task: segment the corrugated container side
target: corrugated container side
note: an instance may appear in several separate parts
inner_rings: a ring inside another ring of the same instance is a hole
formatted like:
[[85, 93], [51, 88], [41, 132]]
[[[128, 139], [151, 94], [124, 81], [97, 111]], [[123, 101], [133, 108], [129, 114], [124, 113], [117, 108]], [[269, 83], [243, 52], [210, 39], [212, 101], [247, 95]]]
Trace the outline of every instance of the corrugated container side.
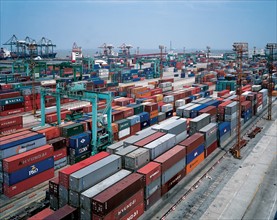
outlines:
[[149, 185], [152, 182], [159, 178], [161, 174], [161, 165], [158, 163], [154, 162], [150, 162], [143, 167], [138, 170], [137, 169], [137, 174], [138, 173], [144, 176], [145, 185]]

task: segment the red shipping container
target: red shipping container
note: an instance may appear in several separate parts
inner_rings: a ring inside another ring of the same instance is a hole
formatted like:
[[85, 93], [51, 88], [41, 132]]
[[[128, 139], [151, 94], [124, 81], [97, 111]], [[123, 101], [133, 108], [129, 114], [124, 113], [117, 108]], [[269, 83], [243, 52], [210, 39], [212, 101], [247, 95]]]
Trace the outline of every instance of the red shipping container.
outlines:
[[56, 138], [60, 136], [60, 131], [58, 127], [53, 126], [51, 127], [36, 131], [38, 132], [36, 133], [40, 133], [45, 135], [46, 139], [46, 140], [50, 140]]
[[217, 149], [218, 144], [216, 140], [215, 142], [211, 144], [208, 148], [205, 149], [205, 158], [210, 155], [213, 151]]
[[18, 183], [11, 186], [4, 184], [3, 183], [4, 195], [10, 198], [29, 189], [54, 177], [54, 168], [52, 168], [48, 170], [38, 174], [32, 177], [22, 181]]
[[161, 165], [158, 163], [154, 162], [150, 162], [138, 170], [137, 169], [137, 173], [142, 174], [145, 182], [145, 185], [148, 185], [154, 181], [161, 176]]
[[151, 94], [151, 96], [159, 94], [162, 94], [162, 89], [161, 88], [158, 88], [150, 90]]
[[16, 125], [20, 125], [23, 124], [23, 117], [21, 116], [11, 116], [9, 117], [1, 118], [0, 121], [0, 129]]
[[54, 210], [53, 210], [49, 208], [46, 208], [44, 209], [38, 213], [33, 216], [27, 219], [30, 220], [41, 220], [49, 216], [54, 213]]
[[17, 131], [18, 130], [22, 129], [23, 127], [23, 125], [21, 124], [17, 125], [16, 125], [3, 128], [0, 129], [0, 135], [3, 135], [13, 133]]
[[[3, 138], [5, 140], [1, 141], [1, 144], [4, 144], [12, 142], [18, 140], [29, 137], [36, 135], [38, 134], [34, 132], [32, 132], [30, 133], [19, 136], [14, 136], [14, 134], [13, 134], [3, 137]], [[1, 139], [2, 140], [2, 137]]]
[[136, 207], [123, 217], [122, 216], [121, 220], [136, 220], [141, 216], [143, 215], [144, 211], [144, 204], [142, 201], [140, 204], [136, 206]]
[[204, 152], [201, 154], [193, 160], [193, 161], [186, 165], [186, 174], [190, 173], [193, 169], [194, 169], [203, 161], [205, 157], [204, 156]]
[[148, 144], [161, 137], [165, 135], [166, 134], [161, 132], [157, 132], [153, 134], [149, 136], [148, 136], [145, 138], [133, 144], [136, 146], [141, 147], [142, 147]]
[[1, 137], [0, 136], [0, 141], [2, 144], [2, 141], [8, 140], [12, 138], [14, 138], [28, 134], [33, 133], [35, 133], [29, 130], [25, 130], [27, 131], [24, 131], [13, 134]]
[[125, 107], [127, 108], [122, 109], [124, 118], [126, 118], [130, 116], [133, 116], [134, 114], [134, 109], [133, 108], [129, 108]]
[[68, 189], [69, 187], [69, 178], [72, 173], [76, 172], [81, 169], [94, 163], [110, 155], [109, 153], [105, 152], [101, 152], [97, 154], [78, 163], [64, 169], [60, 171], [59, 172], [59, 179], [60, 185], [61, 185]]
[[191, 152], [202, 144], [204, 144], [205, 140], [204, 139], [204, 135], [200, 133], [196, 133], [186, 139], [180, 143], [179, 144], [179, 145], [186, 146], [186, 152], [187, 154], [191, 153]]
[[225, 111], [225, 107], [234, 101], [231, 100], [228, 100], [222, 103], [218, 106], [218, 113], [222, 113], [222, 115]]
[[20, 92], [11, 92], [7, 93], [4, 93], [0, 94], [0, 99], [14, 98], [15, 97], [21, 96]]
[[166, 171], [178, 162], [183, 159], [186, 155], [186, 151], [185, 147], [178, 145], [176, 145], [176, 146], [164, 153], [155, 159], [154, 162], [160, 163], [161, 165], [161, 172], [163, 173]]
[[9, 104], [1, 106], [0, 104], [0, 111], [5, 111], [17, 109], [22, 108], [24, 108], [24, 103], [23, 102], [21, 103]]
[[45, 145], [43, 146], [26, 152], [4, 159], [3, 160], [3, 171], [9, 173], [11, 173], [27, 166], [34, 164], [38, 162], [46, 159], [53, 156], [53, 147], [50, 145]]
[[52, 214], [44, 218], [44, 220], [67, 220], [65, 219], [71, 220], [71, 219], [73, 220], [78, 218], [78, 213], [77, 209], [68, 205], [66, 205], [56, 211]]
[[141, 128], [140, 123], [138, 123], [130, 127], [130, 131], [131, 135], [135, 135], [137, 132], [141, 130]]
[[143, 176], [137, 173], [133, 173], [123, 179], [104, 191], [92, 198], [92, 212], [100, 216], [104, 216], [113, 210], [113, 209], [126, 200], [125, 198], [129, 198], [140, 190], [144, 188], [145, 184], [144, 186]]
[[229, 94], [230, 91], [228, 90], [223, 90], [221, 91], [220, 91], [217, 93], [218, 97], [221, 97], [227, 94]]
[[31, 106], [25, 106], [24, 110], [25, 108], [25, 112], [28, 112], [33, 110], [33, 107]]
[[122, 203], [108, 214], [104, 216], [99, 216], [95, 214], [94, 213], [92, 219], [97, 220], [108, 220], [112, 219], [115, 220], [122, 219], [131, 212], [134, 207], [135, 209], [138, 204], [143, 204], [144, 195], [144, 191], [143, 189], [139, 190], [139, 191]]
[[200, 110], [199, 112], [199, 116], [200, 115], [204, 113], [207, 113], [212, 115], [216, 115], [217, 114], [217, 110], [216, 106], [209, 106], [205, 108]]
[[0, 112], [0, 116], [7, 116], [15, 114], [17, 114], [21, 113], [25, 111], [24, 107], [22, 108], [21, 108], [10, 110]]
[[114, 122], [120, 120], [124, 118], [123, 113], [123, 111], [115, 111], [117, 112], [112, 112], [112, 122]]
[[67, 156], [67, 148], [65, 147], [63, 148], [62, 148], [58, 150], [54, 151], [53, 155], [54, 157], [54, 161], [56, 161]]
[[179, 172], [174, 176], [167, 182], [163, 185], [162, 184], [161, 191], [161, 195], [164, 195], [165, 194], [176, 185], [184, 178], [185, 174], [185, 170], [182, 170]]
[[145, 206], [145, 210], [147, 210], [158, 201], [161, 197], [161, 188], [158, 188], [153, 194], [144, 201]]

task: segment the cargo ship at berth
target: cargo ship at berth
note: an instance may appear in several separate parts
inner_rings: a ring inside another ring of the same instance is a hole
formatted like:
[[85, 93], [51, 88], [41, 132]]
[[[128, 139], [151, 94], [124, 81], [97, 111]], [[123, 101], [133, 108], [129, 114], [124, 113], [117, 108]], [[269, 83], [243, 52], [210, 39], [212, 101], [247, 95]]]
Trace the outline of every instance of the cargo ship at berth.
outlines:
[[[213, 189], [219, 189], [224, 187], [222, 172], [228, 172], [237, 169], [239, 163], [253, 151], [260, 150], [254, 147], [260, 138], [270, 131], [276, 120], [277, 77], [276, 73], [275, 44], [268, 44], [267, 55], [248, 57], [246, 48], [248, 43], [235, 43], [233, 47], [243, 46], [244, 50], [225, 53], [221, 56], [210, 56], [210, 50], [187, 53], [167, 53], [162, 51], [149, 54], [129, 54], [130, 44], [124, 44], [119, 47], [122, 51], [116, 56], [110, 52], [113, 47], [109, 44], [104, 44], [105, 54], [97, 57], [83, 57], [81, 48], [74, 44], [72, 60], [34, 60], [32, 66], [24, 59], [6, 63], [0, 70], [0, 219], [145, 219], [166, 218], [181, 204], [191, 199], [188, 195], [200, 189], [209, 193], [200, 193], [202, 198], [216, 195]], [[271, 147], [276, 135], [271, 132], [266, 137]], [[33, 51], [35, 43], [31, 40], [26, 46]], [[195, 214], [194, 210], [183, 215]], [[225, 162], [226, 168], [219, 168]], [[211, 173], [218, 172], [221, 176]]]

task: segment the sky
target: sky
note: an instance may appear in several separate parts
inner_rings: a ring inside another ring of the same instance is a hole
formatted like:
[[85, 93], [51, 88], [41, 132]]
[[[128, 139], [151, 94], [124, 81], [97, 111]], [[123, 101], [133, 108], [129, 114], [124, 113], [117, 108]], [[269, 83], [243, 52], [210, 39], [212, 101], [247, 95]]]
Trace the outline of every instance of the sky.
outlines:
[[28, 0], [0, 0], [0, 41], [1, 47], [15, 34], [19, 40], [24, 40], [27, 35], [38, 42], [43, 36], [50, 40], [57, 45], [56, 49], [70, 49], [75, 41], [81, 48], [92, 49], [96, 48], [104, 43], [111, 44], [118, 48], [122, 43], [131, 44], [134, 48], [147, 49], [158, 49], [160, 44], [169, 48], [172, 42], [172, 48], [179, 49], [206, 49], [207, 45], [214, 49], [232, 49], [233, 42], [248, 42], [250, 48], [264, 48], [267, 43], [277, 41], [277, 0], [259, 0], [253, 1], [249, 0], [243, 1], [239, 0], [219, 1], [201, 0], [158, 1], [150, 0], [128, 1], [120, 0], [116, 1], [104, 0], [99, 1], [85, 0], [74, 1], [70, 0], [38, 0], [34, 1]]

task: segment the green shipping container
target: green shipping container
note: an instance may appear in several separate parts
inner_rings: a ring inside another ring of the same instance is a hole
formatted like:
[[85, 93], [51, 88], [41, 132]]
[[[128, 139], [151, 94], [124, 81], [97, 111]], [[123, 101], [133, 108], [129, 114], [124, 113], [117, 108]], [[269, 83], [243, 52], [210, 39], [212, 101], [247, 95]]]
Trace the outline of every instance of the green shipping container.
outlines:
[[138, 105], [132, 108], [134, 108], [134, 115], [136, 115], [143, 112], [143, 106], [142, 105]]
[[119, 125], [118, 126], [119, 131], [126, 129], [126, 128], [130, 127], [130, 121], [127, 119], [123, 119], [115, 122]]
[[67, 125], [69, 126], [62, 127], [62, 136], [65, 137], [70, 137], [81, 133], [85, 131], [84, 130], [83, 125], [79, 123], [74, 123], [76, 124]]
[[91, 152], [87, 152], [83, 154], [76, 157], [70, 157], [69, 160], [69, 164], [72, 165], [77, 163], [81, 161], [90, 157], [91, 156]]
[[20, 96], [18, 97], [3, 99], [0, 100], [0, 105], [2, 106], [10, 104], [22, 103], [24, 101], [23, 96]]

